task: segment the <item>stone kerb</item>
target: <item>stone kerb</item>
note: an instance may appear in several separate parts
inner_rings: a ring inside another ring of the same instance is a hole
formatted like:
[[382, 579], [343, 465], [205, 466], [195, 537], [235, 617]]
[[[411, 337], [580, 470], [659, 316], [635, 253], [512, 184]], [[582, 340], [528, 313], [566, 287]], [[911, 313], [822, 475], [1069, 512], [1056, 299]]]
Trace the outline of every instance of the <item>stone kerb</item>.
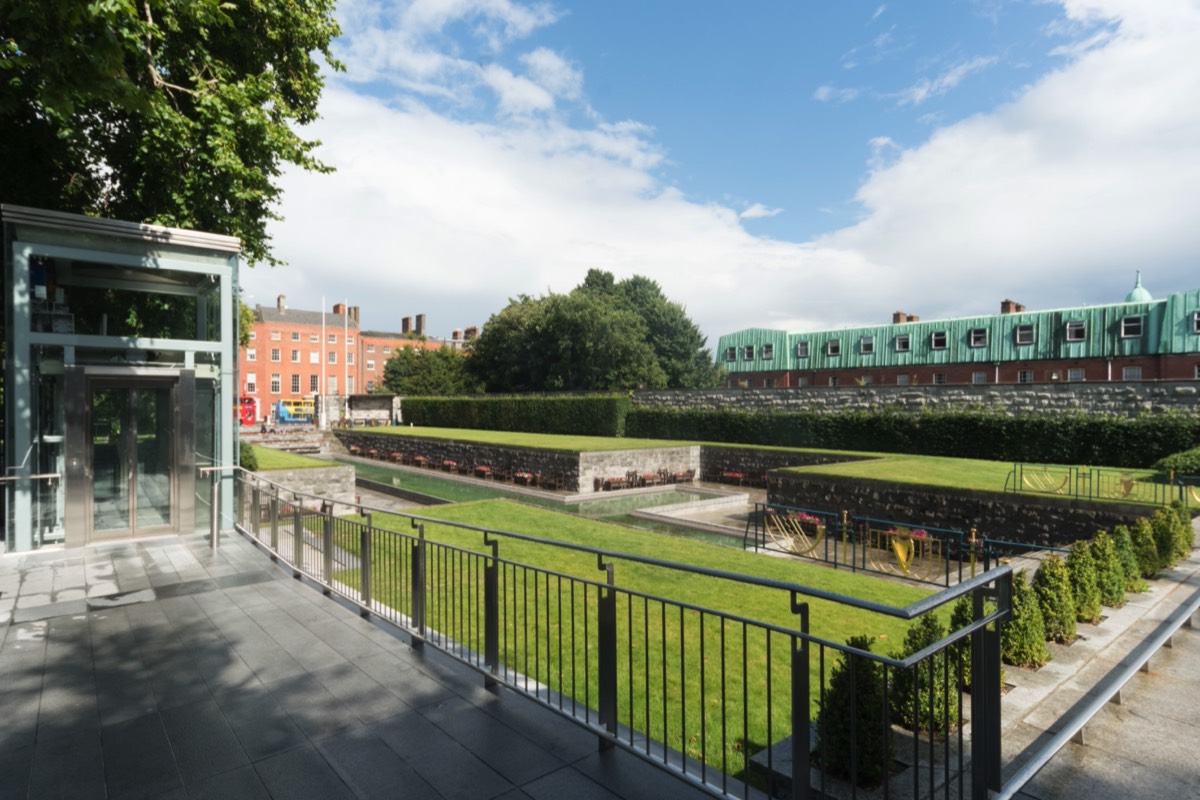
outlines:
[[919, 526], [968, 531], [975, 527], [979, 536], [1040, 546], [1067, 547], [1076, 540], [1092, 538], [1098, 530], [1110, 530], [1117, 524], [1130, 524], [1138, 518], [1152, 515], [1154, 508], [1127, 504], [1093, 503], [1072, 499], [1024, 494], [996, 493], [925, 487], [913, 487], [861, 479], [841, 479], [825, 476], [817, 477], [775, 472], [771, 474], [768, 491], [771, 502], [805, 508], [847, 510], [852, 515], [884, 519]]

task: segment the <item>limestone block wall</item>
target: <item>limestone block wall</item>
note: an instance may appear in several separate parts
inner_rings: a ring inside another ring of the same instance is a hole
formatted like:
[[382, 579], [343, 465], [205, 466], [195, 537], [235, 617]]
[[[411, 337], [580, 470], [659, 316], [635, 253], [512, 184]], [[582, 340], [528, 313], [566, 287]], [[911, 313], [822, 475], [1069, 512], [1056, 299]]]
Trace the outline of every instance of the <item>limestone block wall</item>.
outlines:
[[330, 498], [339, 502], [354, 503], [356, 496], [354, 467], [347, 465], [332, 466], [327, 467], [304, 469], [259, 471], [256, 475], [296, 492]]
[[1125, 416], [1173, 411], [1194, 412], [1200, 409], [1200, 382], [1107, 382], [988, 386], [935, 386], [810, 387], [778, 389], [644, 390], [633, 394], [633, 406], [664, 406], [682, 409], [722, 409], [762, 412], [816, 411], [829, 413], [888, 409], [915, 413], [934, 408], [948, 410], [986, 407], [1014, 415], [1069, 411]]
[[707, 445], [702, 448], [701, 459], [701, 474], [704, 481], [721, 482], [723, 474], [734, 472], [744, 476], [744, 482], [749, 485], [766, 485], [766, 477], [770, 470], [788, 466], [802, 466], [837, 463], [862, 459], [840, 454], [804, 453], [740, 447]]
[[665, 470], [673, 474], [692, 471], [695, 480], [700, 478], [701, 466], [701, 446], [688, 446], [616, 451], [581, 453], [579, 457], [579, 493], [589, 493], [596, 489], [598, 480], [601, 485], [605, 479], [621, 477], [632, 471], [642, 474]]
[[1030, 496], [1026, 494], [989, 493], [927, 487], [910, 487], [873, 481], [804, 476], [784, 473], [771, 473], [768, 494], [770, 502], [823, 511], [848, 511], [851, 515], [871, 517], [915, 526], [953, 529], [967, 532], [976, 527], [979, 536], [1042, 546], [1066, 547], [1078, 539], [1090, 539], [1099, 529], [1111, 530], [1114, 525], [1127, 524], [1154, 511], [1149, 507], [1106, 503], [1091, 503], [1064, 498]]

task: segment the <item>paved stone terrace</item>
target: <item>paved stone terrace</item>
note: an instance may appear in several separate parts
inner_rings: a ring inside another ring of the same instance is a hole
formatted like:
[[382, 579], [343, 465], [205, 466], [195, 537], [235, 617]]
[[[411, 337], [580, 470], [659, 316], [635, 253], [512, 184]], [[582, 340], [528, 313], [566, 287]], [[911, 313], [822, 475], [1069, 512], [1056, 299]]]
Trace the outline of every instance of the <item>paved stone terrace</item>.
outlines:
[[228, 534], [215, 554], [202, 535], [156, 539], [87, 548], [0, 556], [0, 798], [481, 798], [654, 798], [698, 798], [711, 796], [617, 748], [600, 753], [596, 736], [514, 694], [483, 689], [482, 677], [434, 652], [411, 649], [404, 641], [279, 569], [248, 541]]

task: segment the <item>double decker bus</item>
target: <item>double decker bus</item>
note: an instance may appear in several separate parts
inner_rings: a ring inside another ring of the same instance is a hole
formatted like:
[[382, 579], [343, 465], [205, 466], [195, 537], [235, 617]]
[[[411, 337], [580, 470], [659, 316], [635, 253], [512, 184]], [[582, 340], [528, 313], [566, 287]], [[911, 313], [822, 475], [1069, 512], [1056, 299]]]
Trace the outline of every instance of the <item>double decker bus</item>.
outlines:
[[258, 419], [258, 408], [257, 399], [250, 396], [243, 395], [238, 398], [237, 404], [235, 407], [235, 416], [241, 426], [250, 426], [255, 424]]
[[314, 417], [315, 405], [311, 398], [305, 399], [282, 399], [275, 404], [276, 420], [279, 424], [302, 423], [311, 423]]

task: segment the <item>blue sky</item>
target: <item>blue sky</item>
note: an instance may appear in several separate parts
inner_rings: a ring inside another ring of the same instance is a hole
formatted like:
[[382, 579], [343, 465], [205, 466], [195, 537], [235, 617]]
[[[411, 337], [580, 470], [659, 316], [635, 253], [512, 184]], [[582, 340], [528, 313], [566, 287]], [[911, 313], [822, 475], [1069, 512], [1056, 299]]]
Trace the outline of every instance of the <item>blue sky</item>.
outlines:
[[869, 3], [852, 0], [521, 2], [517, 0], [341, 0], [337, 14], [345, 32], [336, 49], [347, 70], [329, 77], [320, 120], [304, 133], [322, 140], [321, 156], [338, 170], [332, 175], [287, 174], [274, 245], [288, 267], [248, 270], [242, 279], [251, 303], [271, 304], [282, 291], [291, 307], [358, 304], [367, 329], [398, 329], [401, 317], [425, 313], [433, 336], [485, 321], [513, 296], [570, 291], [592, 267], [653, 278], [691, 314], [709, 338], [750, 326], [801, 329], [886, 321], [899, 309], [931, 318], [995, 312], [1004, 297], [1037, 309], [1120, 301], [1140, 268], [1152, 294], [1196, 288], [1200, 230], [1200, 0], [931, 0], [919, 3]]

